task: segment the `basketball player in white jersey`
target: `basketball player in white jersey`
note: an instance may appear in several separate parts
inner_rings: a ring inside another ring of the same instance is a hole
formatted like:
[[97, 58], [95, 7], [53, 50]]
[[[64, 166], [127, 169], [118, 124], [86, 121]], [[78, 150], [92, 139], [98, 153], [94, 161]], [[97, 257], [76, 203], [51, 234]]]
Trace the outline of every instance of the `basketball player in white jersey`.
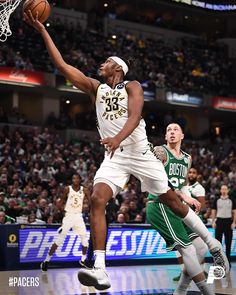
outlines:
[[41, 34], [53, 63], [60, 72], [78, 88], [90, 96], [92, 102], [96, 109], [98, 124], [98, 128], [101, 138], [101, 142], [105, 147], [106, 151], [104, 160], [95, 176], [93, 191], [91, 198], [91, 229], [94, 247], [95, 264], [93, 270], [79, 270], [78, 277], [81, 283], [88, 286], [93, 286], [100, 291], [110, 287], [110, 281], [105, 266], [105, 243], [106, 233], [105, 210], [107, 202], [119, 192], [128, 181], [131, 174], [137, 177], [141, 182], [142, 190], [160, 196], [161, 201], [172, 209], [174, 213], [182, 218], [184, 222], [204, 239], [212, 253], [215, 264], [222, 266], [228, 271], [228, 262], [225, 256], [220, 243], [212, 237], [200, 219], [189, 206], [182, 203], [174, 191], [168, 187], [168, 179], [163, 165], [155, 156], [152, 151], [151, 146], [148, 142], [145, 127], [145, 123], [141, 116], [144, 100], [142, 86], [136, 81], [125, 81], [124, 78], [131, 66], [129, 62], [117, 56], [111, 56], [99, 67], [99, 73], [105, 84], [84, 75], [81, 71], [65, 62], [44, 26], [28, 11], [24, 16], [25, 21], [32, 26]]
[[45, 260], [41, 263], [40, 267], [43, 272], [47, 271], [49, 261], [50, 261], [52, 256], [60, 245], [63, 243], [66, 236], [71, 229], [78, 235], [79, 235], [81, 239], [82, 249], [82, 256], [80, 262], [81, 266], [86, 266], [86, 254], [88, 245], [88, 241], [86, 231], [86, 227], [82, 215], [83, 200], [86, 198], [90, 203], [90, 194], [87, 188], [83, 187], [81, 184], [81, 179], [80, 175], [75, 173], [72, 177], [72, 185], [65, 188], [65, 192], [60, 201], [64, 204], [65, 202], [65, 216], [62, 221], [62, 226], [58, 229], [59, 234], [58, 236], [52, 245], [49, 251]]

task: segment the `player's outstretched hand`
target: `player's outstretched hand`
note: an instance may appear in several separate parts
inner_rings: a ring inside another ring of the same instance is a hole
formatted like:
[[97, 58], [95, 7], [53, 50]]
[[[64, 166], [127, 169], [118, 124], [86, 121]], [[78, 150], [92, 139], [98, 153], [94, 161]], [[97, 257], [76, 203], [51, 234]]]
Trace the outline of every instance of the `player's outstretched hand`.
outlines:
[[107, 150], [108, 156], [109, 154], [111, 159], [112, 158], [114, 154], [116, 149], [119, 147], [120, 143], [120, 141], [115, 137], [108, 137], [103, 139], [102, 140], [101, 138], [100, 143], [104, 145], [106, 150]]
[[41, 31], [45, 29], [44, 25], [43, 24], [39, 22], [38, 17], [38, 12], [36, 12], [36, 17], [34, 18], [30, 10], [28, 10], [26, 14], [24, 11], [24, 21], [28, 24], [35, 28], [36, 30], [40, 32]]
[[190, 207], [194, 206], [195, 208], [195, 213], [199, 214], [198, 213], [200, 212], [201, 208], [201, 203], [196, 199], [191, 197], [184, 194], [182, 194], [181, 197]]

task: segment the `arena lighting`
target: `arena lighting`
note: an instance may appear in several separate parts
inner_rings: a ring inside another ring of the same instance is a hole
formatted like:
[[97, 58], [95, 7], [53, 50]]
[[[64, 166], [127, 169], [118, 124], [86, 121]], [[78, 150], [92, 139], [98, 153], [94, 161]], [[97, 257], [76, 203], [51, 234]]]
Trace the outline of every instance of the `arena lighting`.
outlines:
[[108, 3], [104, 3], [104, 7], [108, 7]]
[[66, 104], [70, 104], [70, 100], [68, 100], [70, 99], [66, 100]]
[[117, 39], [117, 36], [116, 35], [112, 35], [112, 39]]
[[220, 127], [215, 127], [215, 133], [218, 137], [220, 134]]
[[46, 25], [46, 27], [50, 27], [50, 23], [47, 22]]

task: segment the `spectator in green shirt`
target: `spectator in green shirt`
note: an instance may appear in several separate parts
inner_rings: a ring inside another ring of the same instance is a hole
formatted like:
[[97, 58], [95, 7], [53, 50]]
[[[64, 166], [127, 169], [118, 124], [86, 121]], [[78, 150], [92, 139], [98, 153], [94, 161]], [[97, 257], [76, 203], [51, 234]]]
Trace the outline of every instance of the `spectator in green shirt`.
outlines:
[[0, 211], [0, 225], [3, 224], [8, 224], [15, 223], [15, 219], [7, 215], [6, 215], [4, 211]]

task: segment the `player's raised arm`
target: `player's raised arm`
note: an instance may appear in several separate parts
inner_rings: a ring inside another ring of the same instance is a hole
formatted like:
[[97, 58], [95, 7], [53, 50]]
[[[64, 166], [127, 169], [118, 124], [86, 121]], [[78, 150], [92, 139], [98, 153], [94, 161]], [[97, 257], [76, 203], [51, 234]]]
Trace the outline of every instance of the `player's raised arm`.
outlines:
[[84, 75], [81, 71], [70, 65], [65, 62], [46, 29], [44, 25], [38, 21], [38, 17], [34, 18], [30, 10], [26, 13], [24, 13], [24, 20], [30, 25], [36, 29], [41, 35], [44, 41], [52, 61], [58, 70], [69, 80], [78, 88], [86, 93], [95, 101], [95, 96], [96, 90], [99, 84], [99, 81], [90, 78]]

